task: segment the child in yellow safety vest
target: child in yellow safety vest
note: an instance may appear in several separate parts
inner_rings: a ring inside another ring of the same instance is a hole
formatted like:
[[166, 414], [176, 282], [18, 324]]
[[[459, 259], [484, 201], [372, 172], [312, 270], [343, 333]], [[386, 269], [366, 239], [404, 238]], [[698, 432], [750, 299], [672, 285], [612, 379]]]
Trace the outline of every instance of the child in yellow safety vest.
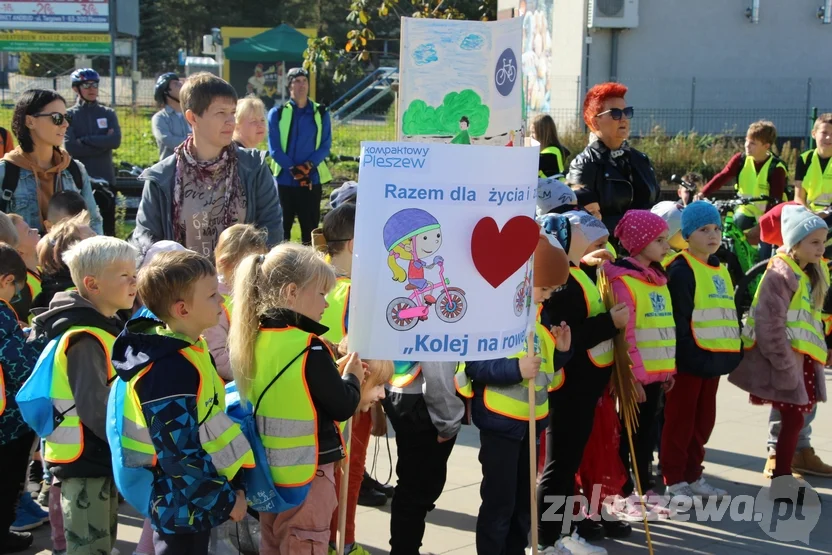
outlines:
[[16, 214], [9, 214], [9, 217], [14, 225], [17, 232], [18, 240], [16, 247], [18, 252], [25, 262], [27, 269], [26, 286], [20, 291], [12, 305], [23, 323], [30, 323], [32, 318], [29, 312], [33, 300], [40, 292], [42, 288], [41, 283], [40, 269], [38, 266], [37, 247], [40, 237], [38, 230], [29, 226], [24, 218]]
[[816, 144], [816, 148], [802, 153], [797, 159], [796, 164], [794, 184], [795, 188], [795, 200], [816, 212], [829, 209], [832, 204], [832, 165], [828, 164], [832, 156], [832, 113], [826, 113], [819, 116], [814, 123], [812, 134]]
[[239, 521], [246, 515], [246, 506], [242, 469], [254, 465], [253, 453], [239, 426], [225, 414], [225, 391], [202, 332], [215, 324], [222, 310], [215, 268], [209, 259], [192, 251], [184, 250], [157, 254], [139, 273], [138, 290], [144, 304], [157, 317], [132, 319], [113, 345], [113, 363], [120, 379], [127, 383], [125, 400], [115, 416], [124, 422], [120, 450], [124, 468], [148, 467], [153, 469], [153, 478], [145, 510], [150, 517], [156, 552], [162, 554], [207, 554], [211, 530], [228, 519]]
[[30, 514], [32, 505], [39, 509], [28, 492], [24, 491], [24, 478], [29, 458], [36, 436], [23, 419], [15, 397], [23, 384], [29, 378], [46, 341], [29, 341], [20, 326], [17, 315], [9, 303], [18, 291], [25, 286], [26, 267], [22, 259], [12, 246], [0, 242], [0, 457], [4, 470], [0, 477], [0, 545], [10, 553], [26, 550], [33, 542], [32, 533], [10, 530], [17, 518], [16, 513]]
[[668, 243], [670, 248], [666, 256], [662, 261], [662, 266], [666, 268], [671, 261], [676, 257], [678, 253], [687, 248], [687, 243], [684, 239], [682, 233], [682, 214], [684, 207], [680, 205], [675, 201], [662, 201], [651, 207], [651, 212], [661, 217], [668, 224]]
[[218, 291], [222, 298], [222, 310], [218, 324], [204, 331], [204, 336], [215, 362], [217, 371], [221, 378], [226, 382], [233, 380], [233, 375], [230, 367], [227, 344], [228, 333], [230, 326], [233, 303], [233, 296], [232, 287], [234, 280], [234, 271], [241, 261], [250, 254], [265, 254], [267, 250], [267, 232], [251, 224], [234, 224], [226, 229], [220, 234], [215, 252], [215, 259], [219, 282]]
[[703, 473], [705, 446], [713, 429], [716, 415], [716, 398], [720, 377], [734, 371], [741, 359], [740, 330], [733, 295], [734, 288], [729, 271], [715, 255], [721, 244], [721, 217], [715, 206], [702, 200], [687, 205], [681, 215], [682, 236], [689, 244], [688, 249], [677, 254], [667, 267], [670, 292], [676, 329], [676, 385], [666, 396], [660, 456], [663, 477], [670, 497], [688, 498], [692, 500], [694, 496], [719, 498], [726, 495], [727, 491], [712, 486], [706, 482]]
[[352, 417], [359, 405], [364, 371], [360, 358], [354, 353], [336, 363], [333, 353], [321, 338], [328, 330], [319, 322], [327, 307], [326, 296], [335, 284], [335, 270], [312, 248], [284, 242], [265, 255], [250, 255], [242, 261], [235, 274], [235, 309], [229, 336], [231, 362], [238, 390], [255, 408], [256, 424], [269, 464], [269, 471], [278, 490], [304, 492], [299, 505], [280, 514], [260, 512], [261, 536], [260, 553], [267, 555], [307, 551], [322, 553], [326, 551], [330, 536], [330, 520], [337, 505], [337, 496], [334, 485], [334, 466], [347, 455], [338, 424]]
[[782, 208], [781, 229], [784, 247], [771, 260], [756, 293], [742, 335], [745, 356], [739, 366], [729, 377], [729, 381], [749, 393], [752, 404], [769, 404], [780, 411], [781, 423], [776, 445], [774, 476], [771, 494], [776, 497], [786, 497], [799, 502], [798, 490], [808, 486], [792, 478], [792, 464], [805, 414], [811, 413], [817, 402], [826, 400], [824, 367], [830, 357], [826, 344], [821, 310], [829, 287], [828, 274], [821, 265], [828, 228], [824, 221], [803, 207], [788, 205]]
[[[335, 270], [337, 276], [335, 286], [327, 295], [328, 305], [320, 322], [329, 329], [322, 337], [335, 345], [342, 345], [345, 350], [349, 321], [349, 303], [356, 206], [353, 202], [347, 202], [330, 211], [324, 218], [321, 229], [313, 231], [313, 242], [318, 250], [325, 254]], [[366, 455], [374, 422], [386, 425], [386, 420], [380, 404], [375, 404], [370, 411], [358, 411], [352, 418], [350, 434], [351, 440], [345, 535], [345, 553], [360, 555], [367, 553], [361, 545], [355, 543], [355, 515], [361, 492], [367, 489], [381, 502], [375, 504], [386, 504], [387, 498], [383, 493], [373, 490], [369, 480], [364, 485]], [[336, 546], [338, 523], [338, 510], [333, 515], [330, 530], [330, 546]], [[336, 481], [336, 486], [340, 487], [340, 473]]]
[[[517, 356], [495, 360], [466, 362], [464, 372], [457, 372], [457, 381], [462, 395], [473, 397], [472, 408], [473, 423], [480, 429], [480, 456], [483, 478], [480, 490], [482, 500], [476, 526], [476, 544], [478, 555], [490, 555], [494, 553], [522, 553], [527, 546], [530, 523], [529, 466], [529, 441], [536, 443], [547, 421], [548, 409], [548, 391], [559, 386], [563, 379], [561, 369], [571, 354], [571, 333], [567, 325], [556, 325], [549, 329], [539, 323], [541, 304], [558, 288], [566, 282], [569, 274], [566, 255], [553, 235], [545, 234], [540, 237], [534, 256], [532, 297], [538, 313], [533, 351], [529, 352], [529, 345]], [[536, 434], [529, 436], [529, 387], [535, 388], [535, 404]]]
[[126, 242], [110, 237], [90, 237], [71, 246], [62, 256], [77, 290], [55, 292], [47, 311], [34, 317], [33, 329], [36, 336], [44, 335], [50, 340], [57, 340], [49, 394], [52, 400], [53, 410], [62, 415], [51, 434], [44, 438], [42, 457], [55, 480], [50, 495], [50, 520], [56, 525], [51, 509], [54, 503], [60, 503], [67, 552], [110, 552], [116, 543], [118, 500], [106, 430], [107, 399], [114, 374], [111, 358], [113, 343], [124, 325], [117, 312], [131, 309], [136, 293], [136, 250]]
[[[669, 249], [667, 224], [662, 218], [646, 210], [629, 210], [616, 226], [615, 234], [630, 256], [604, 265], [617, 301], [625, 303], [629, 309], [630, 317], [626, 327], [626, 335], [639, 404], [638, 426], [633, 438], [636, 461], [630, 462], [627, 433], [622, 429], [621, 457], [626, 469], [637, 473], [649, 507], [653, 510], [655, 506], [652, 477], [649, 468], [652, 461], [658, 408], [662, 389], [668, 391], [673, 387], [675, 370], [675, 326], [666, 275], [661, 263]], [[627, 500], [625, 508], [629, 516], [643, 504], [634, 491], [634, 482], [629, 478], [622, 489], [622, 494]]]
[[[609, 234], [603, 222], [584, 211], [569, 211], [560, 216], [566, 225], [550, 226], [559, 230], [558, 239], [567, 251], [570, 264], [570, 274], [566, 283], [543, 304], [542, 322], [566, 322], [572, 333], [573, 355], [563, 368], [563, 385], [549, 394], [549, 418], [546, 433], [545, 467], [539, 479], [537, 500], [539, 508], [539, 544], [545, 548], [554, 545], [560, 540], [567, 549], [583, 553], [600, 553], [600, 548], [581, 542], [606, 537], [620, 538], [631, 534], [631, 525], [608, 516], [601, 523], [590, 519], [563, 518], [566, 507], [562, 505], [553, 512], [561, 518], [542, 517], [552, 505], [544, 500], [552, 496], [570, 497], [575, 491], [575, 476], [581, 465], [584, 450], [593, 428], [593, 422], [599, 398], [608, 387], [614, 361], [613, 339], [630, 318], [627, 307], [622, 303], [607, 311], [596, 285], [596, 267], [583, 264], [581, 259], [586, 255], [597, 256], [599, 252], [611, 256], [605, 249]], [[592, 484], [584, 484], [586, 497], [591, 497]]]

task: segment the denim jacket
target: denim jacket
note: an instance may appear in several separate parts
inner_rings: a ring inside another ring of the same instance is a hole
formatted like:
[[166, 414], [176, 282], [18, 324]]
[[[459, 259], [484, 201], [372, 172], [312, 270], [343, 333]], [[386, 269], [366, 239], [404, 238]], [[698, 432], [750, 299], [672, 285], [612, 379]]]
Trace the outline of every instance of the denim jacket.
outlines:
[[[24, 218], [29, 226], [42, 230], [43, 226], [37, 198], [37, 186], [34, 174], [29, 170], [20, 167], [20, 175], [16, 189], [9, 203], [8, 212], [17, 214]], [[60, 181], [55, 190], [69, 190], [78, 192], [83, 196], [90, 214], [91, 227], [98, 234], [102, 234], [102, 219], [97, 205], [94, 198], [88, 174], [83, 164], [75, 159], [80, 168], [83, 181], [83, 188], [79, 191], [68, 169], [62, 172]], [[5, 161], [0, 160], [0, 184], [5, 176]]]

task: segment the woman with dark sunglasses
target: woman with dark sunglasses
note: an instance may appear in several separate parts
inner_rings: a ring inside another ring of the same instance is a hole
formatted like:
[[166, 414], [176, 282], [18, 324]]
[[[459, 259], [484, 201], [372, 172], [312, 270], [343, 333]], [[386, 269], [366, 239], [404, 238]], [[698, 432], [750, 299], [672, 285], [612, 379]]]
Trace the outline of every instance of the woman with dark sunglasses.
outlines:
[[602, 83], [591, 88], [584, 99], [583, 110], [584, 121], [595, 136], [593, 141], [572, 161], [567, 179], [571, 183], [583, 186], [595, 193], [599, 201], [604, 223], [609, 230], [613, 230], [625, 212], [631, 209], [650, 209], [659, 199], [660, 189], [651, 162], [646, 155], [630, 147], [627, 143], [630, 133], [630, 123], [634, 109], [623, 100], [628, 88], [620, 83]]
[[65, 99], [53, 90], [31, 89], [22, 93], [15, 107], [12, 122], [12, 129], [20, 145], [5, 156], [0, 163], [0, 182], [2, 186], [0, 197], [0, 210], [21, 215], [31, 227], [42, 229], [49, 202], [54, 193], [64, 190], [77, 191], [83, 196], [91, 217], [91, 227], [99, 234], [102, 230], [102, 223], [99, 211], [94, 199], [88, 174], [82, 163], [72, 159], [63, 146], [69, 122]]

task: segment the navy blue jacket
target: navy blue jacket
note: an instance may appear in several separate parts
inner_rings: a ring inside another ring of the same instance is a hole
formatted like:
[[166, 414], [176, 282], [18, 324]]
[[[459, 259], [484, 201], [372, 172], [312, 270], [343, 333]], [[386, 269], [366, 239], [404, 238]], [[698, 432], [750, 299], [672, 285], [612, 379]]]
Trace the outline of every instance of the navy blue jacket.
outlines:
[[235, 489], [242, 489], [242, 473], [238, 473], [233, 485], [219, 475], [210, 457], [203, 447], [199, 438], [199, 423], [197, 407], [197, 397], [200, 383], [199, 372], [179, 351], [192, 343], [165, 330], [165, 323], [147, 318], [139, 318], [130, 321], [114, 344], [112, 362], [120, 378], [127, 382], [149, 365], [150, 369], [139, 381], [136, 389], [157, 455], [151, 494], [151, 523], [154, 529], [165, 534], [182, 534], [208, 531], [229, 519], [236, 500]]
[[67, 129], [65, 139], [65, 148], [73, 158], [80, 160], [84, 165], [89, 175], [97, 178], [104, 179], [111, 185], [115, 185], [115, 170], [113, 164], [113, 151], [119, 148], [121, 141], [121, 131], [117, 116], [115, 111], [96, 102], [91, 103], [83, 101], [79, 97], [78, 102], [66, 111], [72, 116], [72, 122]]
[[[528, 431], [527, 421], [516, 420], [490, 411], [484, 404], [483, 395], [486, 384], [499, 385], [514, 385], [522, 382], [519, 366], [519, 359], [500, 358], [495, 360], [466, 362], [466, 373], [473, 383], [474, 397], [472, 401], [472, 416], [473, 422], [479, 429], [494, 432], [521, 441]], [[555, 351], [554, 364], [556, 369], [562, 368], [571, 358], [572, 354], [571, 349], [565, 352]], [[548, 424], [548, 419], [544, 418], [537, 421], [537, 438]]]

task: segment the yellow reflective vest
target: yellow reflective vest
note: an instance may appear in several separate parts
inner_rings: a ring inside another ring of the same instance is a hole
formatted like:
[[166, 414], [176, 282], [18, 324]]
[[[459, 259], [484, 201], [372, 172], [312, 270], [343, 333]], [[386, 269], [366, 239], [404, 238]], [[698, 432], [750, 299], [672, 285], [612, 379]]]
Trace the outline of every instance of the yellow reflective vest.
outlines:
[[670, 294], [666, 285], [658, 285], [646, 282], [631, 276], [624, 276], [620, 278], [628, 289], [635, 302], [635, 326], [636, 346], [642, 359], [645, 370], [648, 375], [655, 375], [675, 372], [676, 335]]
[[[593, 317], [599, 314], [607, 312], [607, 310], [600, 293], [596, 285], [583, 270], [577, 267], [571, 267], [570, 273], [580, 285], [583, 292], [587, 308], [587, 313], [588, 317]], [[587, 350], [588, 357], [596, 367], [602, 368], [607, 367], [612, 365], [614, 361], [614, 347], [613, 340], [609, 339], [602, 342], [591, 349]]]
[[[550, 146], [540, 150], [540, 155], [549, 154], [553, 154], [556, 158], [558, 167], [558, 171], [554, 175], [565, 174], [565, 168], [563, 156], [561, 149], [555, 146]], [[542, 178], [551, 177], [544, 174], [543, 170], [539, 170], [539, 177]]]
[[[786, 335], [790, 342], [792, 349], [810, 357], [821, 364], [826, 364], [827, 350], [825, 340], [823, 316], [820, 307], [815, 307], [811, 298], [811, 287], [809, 277], [790, 256], [778, 252], [772, 260], [779, 258], [786, 262], [795, 274], [799, 281], [798, 287], [793, 295], [788, 308], [786, 318]], [[760, 285], [757, 290], [742, 333], [743, 346], [747, 350], [751, 349], [756, 343], [755, 332], [755, 313], [762, 287]], [[767, 275], [763, 274], [763, 282]]]
[[337, 279], [336, 283], [332, 290], [327, 295], [326, 300], [329, 305], [324, 312], [320, 323], [328, 328], [328, 331], [322, 336], [337, 346], [347, 334], [346, 321], [351, 283], [350, 278], [342, 277]]
[[[291, 127], [293, 123], [293, 104], [288, 102], [279, 109], [280, 120], [279, 118], [278, 127], [280, 134], [281, 147], [284, 153], [287, 153], [288, 144]], [[314, 113], [314, 120], [317, 128], [316, 139], [316, 149], [320, 148], [321, 140], [322, 139], [323, 117], [324, 108], [310, 99], [308, 101]], [[330, 182], [332, 178], [331, 174], [325, 162], [321, 162], [317, 167], [320, 183], [323, 184]], [[275, 177], [279, 174], [282, 169], [276, 161], [272, 159], [270, 165], [272, 172]]]
[[[551, 331], [540, 323], [540, 315], [542, 311], [542, 305], [538, 305], [534, 342], [534, 353], [542, 359], [540, 370], [534, 381], [535, 399], [535, 420], [539, 420], [548, 416], [548, 393], [561, 388], [565, 380], [563, 369], [554, 370], [554, 359], [556, 347], [555, 339]], [[529, 391], [530, 383], [528, 379], [523, 379], [520, 383], [512, 385], [500, 385], [486, 384], [483, 393], [484, 406], [492, 412], [517, 420], [529, 421]], [[467, 398], [473, 397], [473, 386], [465, 371], [464, 365], [460, 365], [455, 374], [455, 385], [460, 394]], [[521, 358], [527, 355], [529, 345], [525, 344], [523, 350], [509, 358]]]
[[[225, 387], [214, 366], [207, 343], [203, 337], [196, 342], [178, 352], [195, 368], [199, 376], [199, 384], [196, 400], [199, 438], [203, 448], [210, 457], [219, 475], [231, 480], [243, 468], [254, 467], [254, 454], [240, 427], [225, 414]], [[122, 444], [123, 458], [127, 467], [153, 467], [156, 463], [156, 452], [151, 440], [147, 423], [141, 408], [141, 401], [136, 392], [137, 383], [152, 369], [152, 364], [142, 370], [128, 382], [124, 403]], [[173, 334], [177, 338], [189, 340], [178, 334]]]
[[60, 464], [68, 464], [78, 459], [84, 451], [84, 435], [83, 428], [69, 383], [66, 352], [71, 338], [79, 334], [88, 334], [96, 338], [101, 344], [107, 359], [107, 382], [116, 374], [111, 362], [112, 348], [116, 337], [102, 329], [88, 326], [75, 326], [68, 329], [60, 338], [56, 348], [50, 393], [53, 406], [60, 418], [57, 419], [56, 426], [51, 434], [45, 438], [43, 458], [48, 462]]
[[[745, 156], [745, 161], [737, 179], [737, 193], [740, 198], [747, 198], [770, 195], [770, 185], [768, 179], [772, 164], [781, 167], [787, 172], [785, 164], [771, 152], [769, 157], [757, 173], [753, 156]], [[767, 201], [759, 201], [752, 204], [741, 206], [737, 209], [737, 214], [742, 214], [750, 217], [757, 218], [763, 214], [767, 205]]]
[[801, 186], [806, 193], [806, 199], [809, 206], [813, 211], [819, 211], [829, 207], [832, 203], [832, 163], [828, 163], [825, 169], [822, 172], [818, 153], [816, 148], [802, 153], [801, 157], [805, 165], [811, 156], [811, 161], [809, 161]]
[[730, 274], [724, 264], [720, 264], [719, 268], [715, 268], [699, 260], [686, 250], [677, 255], [685, 260], [693, 272], [695, 281], [694, 307], [691, 320], [691, 330], [696, 345], [705, 351], [738, 353], [741, 349], [740, 331]]
[[[273, 481], [279, 487], [298, 487], [310, 483], [316, 475], [318, 456], [318, 416], [306, 382], [304, 370], [308, 352], [299, 357], [290, 365], [285, 366], [309, 346], [315, 335], [294, 327], [278, 328], [261, 328], [255, 343], [255, 373], [248, 397], [254, 405], [260, 400], [256, 415], [257, 428], [265, 450]], [[267, 389], [275, 374], [286, 366], [278, 383]]]

